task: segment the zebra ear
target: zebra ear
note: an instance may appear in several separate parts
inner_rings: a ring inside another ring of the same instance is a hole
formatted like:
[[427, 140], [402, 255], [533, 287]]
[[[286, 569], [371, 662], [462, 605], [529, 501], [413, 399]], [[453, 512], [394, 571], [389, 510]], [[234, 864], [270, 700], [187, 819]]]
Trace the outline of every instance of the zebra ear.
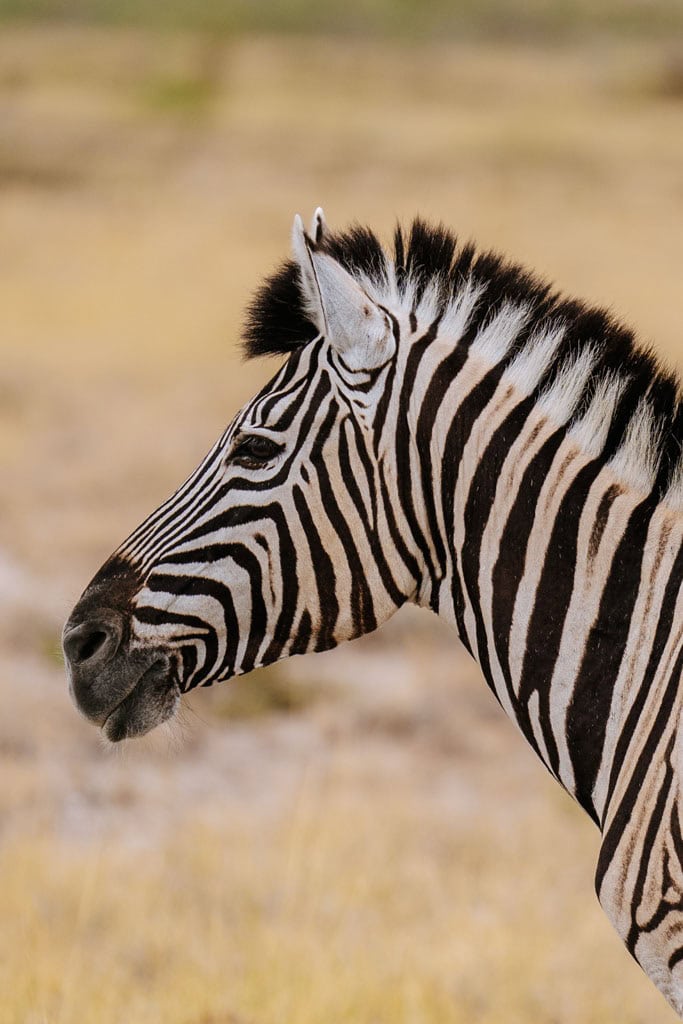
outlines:
[[322, 207], [317, 207], [312, 218], [310, 235], [315, 245], [319, 246], [329, 232]]
[[[301, 218], [296, 215], [293, 228], [293, 245], [294, 255], [299, 267], [307, 309], [318, 327], [352, 370], [372, 369], [384, 365], [394, 352], [395, 342], [389, 318], [366, 293], [348, 272], [332, 257], [316, 249], [316, 244], [305, 232]], [[325, 228], [321, 210], [317, 210], [314, 218], [316, 237], [320, 229], [322, 239]]]

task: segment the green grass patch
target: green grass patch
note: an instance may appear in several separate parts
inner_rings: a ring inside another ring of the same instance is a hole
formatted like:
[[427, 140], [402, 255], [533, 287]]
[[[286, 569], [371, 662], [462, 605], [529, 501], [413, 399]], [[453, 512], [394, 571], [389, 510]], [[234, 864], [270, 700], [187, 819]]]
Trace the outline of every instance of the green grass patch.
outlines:
[[142, 95], [142, 100], [150, 109], [164, 113], [196, 114], [206, 110], [215, 96], [216, 91], [213, 83], [206, 78], [190, 76], [169, 76], [148, 83]]

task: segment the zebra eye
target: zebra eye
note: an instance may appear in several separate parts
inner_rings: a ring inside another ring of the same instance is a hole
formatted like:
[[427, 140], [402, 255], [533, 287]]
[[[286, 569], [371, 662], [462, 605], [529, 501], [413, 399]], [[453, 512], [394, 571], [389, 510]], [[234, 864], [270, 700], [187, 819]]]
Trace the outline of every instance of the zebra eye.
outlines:
[[275, 458], [281, 451], [283, 446], [270, 438], [260, 435], [251, 435], [241, 439], [231, 454], [231, 461], [247, 468], [258, 468]]

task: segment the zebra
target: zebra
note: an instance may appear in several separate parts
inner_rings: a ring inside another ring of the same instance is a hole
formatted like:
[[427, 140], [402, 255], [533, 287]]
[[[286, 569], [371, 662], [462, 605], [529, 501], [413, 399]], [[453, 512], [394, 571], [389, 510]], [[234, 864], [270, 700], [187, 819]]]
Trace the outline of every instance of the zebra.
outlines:
[[454, 627], [498, 701], [553, 776], [593, 819], [602, 834], [595, 884], [600, 903], [628, 949], [679, 1015], [683, 1016], [683, 876], [681, 694], [683, 651], [683, 408], [677, 379], [609, 313], [562, 294], [513, 261], [459, 242], [449, 229], [417, 219], [385, 248], [373, 231], [358, 225], [334, 233], [318, 208], [308, 232], [297, 215], [292, 232], [292, 255], [263, 283], [248, 308], [243, 340], [248, 356], [284, 356], [276, 376], [241, 410], [186, 482], [130, 535], [90, 582], [65, 625], [63, 644], [72, 697], [80, 711], [113, 742], [144, 733], [174, 715], [182, 694], [297, 654], [328, 649], [376, 629], [407, 601], [430, 609]]

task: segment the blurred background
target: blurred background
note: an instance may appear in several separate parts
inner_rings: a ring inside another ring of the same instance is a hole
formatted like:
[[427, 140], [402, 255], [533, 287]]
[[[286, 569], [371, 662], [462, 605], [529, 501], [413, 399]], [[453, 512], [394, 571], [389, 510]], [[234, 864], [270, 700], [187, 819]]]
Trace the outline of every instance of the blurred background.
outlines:
[[534, 1024], [663, 1024], [675, 1017], [614, 936], [592, 893], [598, 833], [548, 777], [502, 714], [452, 634], [432, 617], [407, 610], [378, 634], [329, 654], [296, 660], [191, 698], [174, 730], [109, 750], [69, 704], [59, 652], [60, 626], [83, 587], [108, 554], [190, 471], [243, 401], [273, 373], [276, 364], [243, 364], [237, 345], [242, 312], [253, 288], [288, 250], [291, 218], [322, 203], [332, 226], [365, 221], [385, 235], [418, 212], [525, 261], [568, 290], [615, 309], [672, 363], [682, 363], [681, 300], [683, 185], [683, 7], [679, 0], [353, 0], [335, 6], [304, 0], [166, 0], [0, 0], [0, 694], [0, 1021], [34, 1024]]

